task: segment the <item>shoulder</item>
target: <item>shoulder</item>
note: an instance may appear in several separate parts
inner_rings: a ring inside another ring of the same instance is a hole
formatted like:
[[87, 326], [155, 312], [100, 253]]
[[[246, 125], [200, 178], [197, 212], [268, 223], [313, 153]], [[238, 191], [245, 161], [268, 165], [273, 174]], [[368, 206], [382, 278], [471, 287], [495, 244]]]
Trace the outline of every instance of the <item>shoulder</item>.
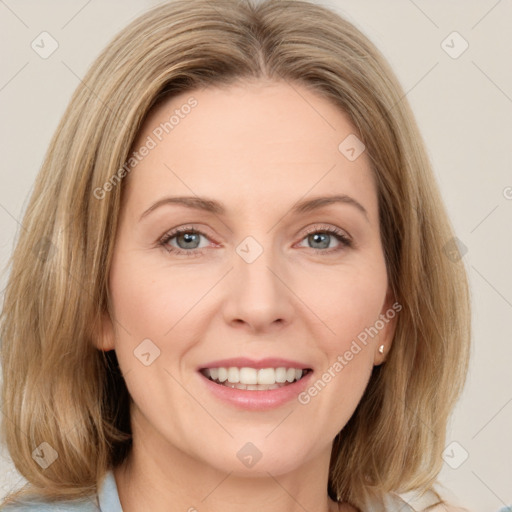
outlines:
[[101, 512], [101, 510], [108, 510], [112, 512], [122, 512], [115, 479], [112, 471], [108, 470], [99, 483], [96, 494], [93, 494], [79, 498], [57, 501], [51, 501], [37, 494], [24, 494], [20, 496], [13, 496], [12, 502], [0, 506], [0, 512]]
[[99, 512], [100, 510], [95, 499], [92, 496], [91, 499], [83, 500], [72, 500], [56, 502], [50, 502], [33, 499], [23, 499], [0, 507], [0, 512]]
[[426, 511], [423, 512], [473, 512], [469, 510], [468, 509], [453, 505], [447, 504], [439, 504], [424, 510]]
[[[447, 500], [442, 498], [440, 494], [432, 489], [422, 494], [418, 494], [413, 491], [406, 493], [395, 495], [403, 506], [406, 506], [406, 510], [413, 512], [473, 512], [458, 505], [450, 504]], [[392, 505], [388, 510], [394, 510]]]

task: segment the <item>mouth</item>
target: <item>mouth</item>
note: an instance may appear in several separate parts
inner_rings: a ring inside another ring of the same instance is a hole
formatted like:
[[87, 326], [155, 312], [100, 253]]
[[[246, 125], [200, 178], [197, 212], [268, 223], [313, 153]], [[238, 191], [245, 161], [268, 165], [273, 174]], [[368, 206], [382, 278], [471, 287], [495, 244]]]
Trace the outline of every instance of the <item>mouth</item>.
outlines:
[[199, 370], [202, 375], [217, 385], [230, 388], [251, 391], [265, 391], [277, 389], [288, 386], [305, 378], [305, 376], [312, 372], [312, 368], [300, 368], [279, 366], [279, 367], [256, 368], [247, 366], [242, 367], [230, 366], [220, 366], [216, 367], [203, 368]]

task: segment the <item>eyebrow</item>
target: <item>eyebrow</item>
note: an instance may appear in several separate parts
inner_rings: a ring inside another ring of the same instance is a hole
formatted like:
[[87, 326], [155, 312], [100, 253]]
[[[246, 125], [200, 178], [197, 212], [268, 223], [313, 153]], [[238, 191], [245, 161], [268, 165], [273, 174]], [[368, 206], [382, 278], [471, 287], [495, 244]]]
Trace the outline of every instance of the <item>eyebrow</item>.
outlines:
[[[169, 196], [161, 199], [156, 202], [143, 212], [139, 220], [140, 221], [152, 212], [163, 205], [176, 204], [190, 208], [204, 211], [219, 215], [225, 214], [226, 210], [222, 204], [215, 200], [207, 198], [194, 196], [179, 196], [173, 197]], [[329, 205], [338, 203], [352, 205], [359, 211], [369, 220], [367, 211], [361, 203], [349, 196], [343, 195], [322, 196], [304, 200], [297, 202], [291, 209], [291, 213], [306, 213]]]

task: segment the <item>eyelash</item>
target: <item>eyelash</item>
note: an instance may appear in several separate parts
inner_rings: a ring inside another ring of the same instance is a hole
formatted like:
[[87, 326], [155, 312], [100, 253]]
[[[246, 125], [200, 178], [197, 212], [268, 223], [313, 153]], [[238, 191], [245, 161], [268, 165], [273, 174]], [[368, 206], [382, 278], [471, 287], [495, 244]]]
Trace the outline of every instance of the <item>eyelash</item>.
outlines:
[[[209, 239], [208, 235], [197, 229], [192, 227], [181, 227], [175, 229], [170, 232], [165, 234], [160, 240], [158, 244], [164, 248], [167, 252], [172, 254], [183, 255], [187, 257], [194, 257], [201, 256], [206, 248], [199, 249], [183, 250], [167, 245], [169, 241], [183, 233], [199, 234]], [[351, 239], [345, 235], [342, 231], [336, 228], [321, 226], [314, 226], [308, 229], [304, 236], [301, 239], [301, 241], [308, 237], [309, 235], [319, 233], [331, 235], [333, 236], [341, 243], [341, 247], [337, 247], [328, 249], [324, 249], [308, 248], [319, 254], [325, 255], [340, 251], [344, 248], [349, 248], [353, 247], [353, 243]]]

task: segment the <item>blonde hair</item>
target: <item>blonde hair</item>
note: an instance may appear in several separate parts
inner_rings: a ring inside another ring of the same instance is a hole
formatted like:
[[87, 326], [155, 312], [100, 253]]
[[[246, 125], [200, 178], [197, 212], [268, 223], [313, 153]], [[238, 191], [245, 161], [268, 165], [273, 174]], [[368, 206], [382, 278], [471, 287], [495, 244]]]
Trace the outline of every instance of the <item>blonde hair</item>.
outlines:
[[[470, 310], [468, 284], [463, 261], [446, 253], [454, 237], [419, 131], [401, 86], [382, 55], [357, 28], [328, 9], [304, 1], [272, 0], [254, 4], [232, 0], [179, 0], [153, 8], [121, 31], [99, 56], [77, 88], [51, 142], [28, 205], [13, 256], [1, 319], [3, 386], [2, 435], [16, 468], [30, 482], [29, 490], [53, 501], [93, 494], [105, 472], [123, 461], [130, 449], [129, 396], [113, 351], [105, 353], [95, 348], [102, 312], [110, 312], [108, 278], [124, 179], [98, 199], [98, 191], [123, 166], [145, 117], [160, 99], [200, 87], [225, 86], [244, 80], [281, 80], [302, 85], [329, 100], [348, 115], [366, 147], [377, 183], [381, 234], [389, 280], [397, 301], [402, 305], [391, 349], [384, 364], [376, 367], [358, 407], [333, 444], [328, 487], [329, 494], [364, 508], [364, 497], [432, 488], [442, 465], [447, 423], [465, 382], [470, 348]], [[58, 459], [43, 471], [31, 454], [44, 441], [58, 453]]]

